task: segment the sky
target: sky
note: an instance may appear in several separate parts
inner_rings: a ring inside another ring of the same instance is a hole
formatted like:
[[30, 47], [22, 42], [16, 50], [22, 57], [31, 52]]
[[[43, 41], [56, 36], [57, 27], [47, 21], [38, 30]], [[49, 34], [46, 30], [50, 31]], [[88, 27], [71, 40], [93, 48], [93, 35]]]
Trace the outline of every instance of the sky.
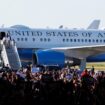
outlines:
[[19, 24], [17, 25], [25, 25], [34, 28], [47, 28], [45, 27], [53, 28], [57, 28], [61, 25], [65, 26], [63, 27], [74, 28], [87, 28], [90, 23], [95, 19], [100, 19], [101, 21], [100, 28], [104, 28], [105, 26], [105, 0], [0, 0], [0, 26], [1, 26], [7, 27]]

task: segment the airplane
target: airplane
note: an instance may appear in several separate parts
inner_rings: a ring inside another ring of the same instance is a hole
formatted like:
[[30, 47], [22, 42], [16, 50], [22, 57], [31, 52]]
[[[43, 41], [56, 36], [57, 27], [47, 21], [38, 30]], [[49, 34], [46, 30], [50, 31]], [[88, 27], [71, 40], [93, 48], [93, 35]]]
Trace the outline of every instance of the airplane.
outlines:
[[104, 47], [105, 49], [105, 30], [100, 30], [98, 29], [100, 21], [98, 20], [94, 20], [87, 29], [63, 29], [65, 28], [59, 29], [33, 29], [26, 26], [20, 25], [15, 25], [8, 28], [0, 28], [0, 36], [4, 35], [4, 32], [11, 37], [11, 39], [15, 40], [16, 44], [17, 49], [18, 47], [18, 52], [21, 59], [22, 60], [24, 61], [24, 58], [21, 57], [23, 57], [31, 61], [33, 58], [33, 63], [36, 64], [51, 65], [53, 64], [64, 65], [65, 57], [70, 57], [74, 58], [79, 59], [81, 60], [80, 69], [83, 70], [86, 66], [86, 59], [91, 56], [97, 55], [105, 52]]

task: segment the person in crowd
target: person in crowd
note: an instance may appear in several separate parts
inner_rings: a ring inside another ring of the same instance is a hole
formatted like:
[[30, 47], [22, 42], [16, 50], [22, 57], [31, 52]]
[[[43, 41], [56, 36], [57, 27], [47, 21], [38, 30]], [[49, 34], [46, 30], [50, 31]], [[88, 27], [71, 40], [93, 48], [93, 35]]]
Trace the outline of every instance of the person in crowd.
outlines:
[[[67, 68], [65, 69], [53, 71], [48, 70], [46, 71], [42, 71], [34, 72], [34, 76], [31, 70], [31, 66], [28, 65], [25, 69], [24, 67], [25, 70], [15, 71], [10, 71], [6, 70], [1, 72], [0, 75], [0, 105], [8, 105], [6, 104], [15, 105], [50, 105], [52, 104], [53, 105], [58, 103], [62, 105], [104, 105], [105, 103], [104, 96], [105, 98], [105, 73], [103, 72], [99, 72], [96, 74], [94, 73], [95, 76], [92, 76], [90, 72], [86, 69], [80, 74], [82, 75], [78, 75], [78, 71], [77, 73], [76, 70], [67, 70]], [[8, 68], [10, 69], [7, 64], [7, 70]]]

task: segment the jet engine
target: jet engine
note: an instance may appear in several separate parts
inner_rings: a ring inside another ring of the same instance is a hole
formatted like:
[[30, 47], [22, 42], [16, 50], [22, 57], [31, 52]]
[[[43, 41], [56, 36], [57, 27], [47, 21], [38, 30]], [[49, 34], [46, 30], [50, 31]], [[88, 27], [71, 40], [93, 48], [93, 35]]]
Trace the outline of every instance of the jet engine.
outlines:
[[33, 55], [33, 64], [42, 65], [53, 65], [64, 66], [65, 60], [65, 58], [64, 53], [50, 50], [37, 50]]

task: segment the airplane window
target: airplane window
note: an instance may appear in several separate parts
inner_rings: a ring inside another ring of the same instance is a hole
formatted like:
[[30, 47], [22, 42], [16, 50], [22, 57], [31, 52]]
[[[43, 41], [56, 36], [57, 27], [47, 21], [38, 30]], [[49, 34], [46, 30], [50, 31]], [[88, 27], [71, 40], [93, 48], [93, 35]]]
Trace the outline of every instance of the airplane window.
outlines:
[[27, 41], [27, 38], [25, 38], [25, 41]]
[[76, 39], [74, 39], [74, 42], [76, 42]]
[[21, 38], [21, 42], [22, 41], [25, 39]]
[[35, 38], [33, 38], [33, 41], [35, 41]]
[[70, 43], [71, 42], [74, 40], [70, 39]]
[[70, 39], [66, 39], [67, 43], [69, 40]]
[[95, 42], [94, 38], [93, 41], [94, 42]]
[[87, 42], [87, 39], [85, 39], [85, 42]]
[[21, 38], [17, 38], [17, 41], [21, 40], [19, 39]]
[[43, 38], [40, 38], [40, 41], [43, 41]]
[[46, 38], [44, 38], [44, 41], [46, 41]]
[[78, 42], [80, 42], [80, 39], [78, 39]]
[[91, 42], [91, 39], [89, 39], [89, 42]]
[[25, 36], [24, 30], [22, 33], [23, 36]]
[[48, 41], [50, 41], [50, 38], [48, 38]]
[[102, 42], [102, 40], [99, 41]]
[[32, 36], [34, 36], [34, 32], [32, 30], [31, 32]]
[[103, 40], [104, 41], [105, 43], [105, 40]]
[[63, 43], [65, 40], [66, 39], [63, 39]]
[[29, 36], [29, 31], [27, 31], [27, 36]]
[[95, 41], [98, 42], [98, 39]]
[[83, 41], [85, 40], [81, 39], [82, 42], [85, 42]]

